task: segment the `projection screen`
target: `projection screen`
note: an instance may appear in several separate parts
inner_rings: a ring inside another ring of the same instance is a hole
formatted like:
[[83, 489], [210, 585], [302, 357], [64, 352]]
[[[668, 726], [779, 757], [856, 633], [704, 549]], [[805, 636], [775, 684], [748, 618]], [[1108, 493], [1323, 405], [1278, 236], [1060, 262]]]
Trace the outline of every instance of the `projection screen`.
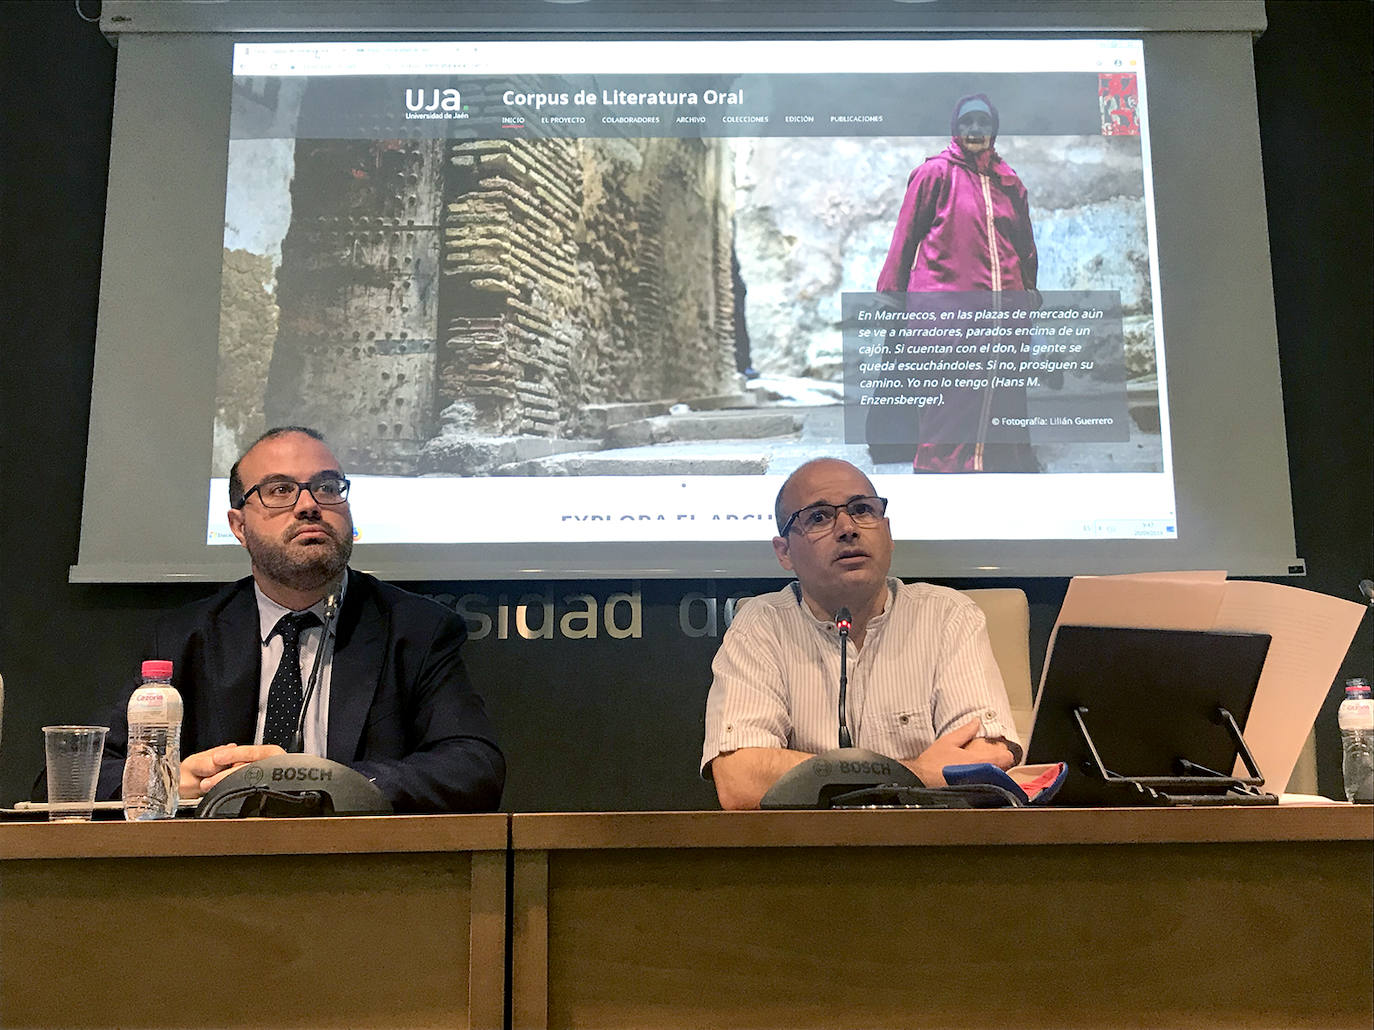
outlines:
[[[786, 473], [810, 456], [844, 456], [866, 470], [889, 505], [898, 575], [1017, 576], [1196, 568], [1269, 576], [1301, 568], [1295, 556], [1248, 31], [1120, 31], [1096, 22], [1026, 24], [1014, 32], [919, 35], [883, 20], [780, 35], [776, 25], [680, 27], [662, 6], [619, 29], [567, 39], [536, 19], [507, 33], [353, 32], [124, 31], [121, 35], [85, 504], [76, 581], [225, 580], [241, 573], [242, 557], [224, 522], [228, 465], [267, 426], [305, 423], [324, 431], [352, 481], [357, 565], [395, 579], [772, 576], [773, 497]], [[996, 126], [985, 158], [951, 139], [954, 107], [971, 96]]]

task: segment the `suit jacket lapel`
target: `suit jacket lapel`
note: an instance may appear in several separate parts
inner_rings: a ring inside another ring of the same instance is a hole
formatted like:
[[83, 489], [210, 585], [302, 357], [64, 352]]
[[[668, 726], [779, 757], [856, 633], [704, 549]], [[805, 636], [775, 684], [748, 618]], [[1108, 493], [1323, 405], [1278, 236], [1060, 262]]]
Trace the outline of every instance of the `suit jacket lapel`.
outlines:
[[259, 618], [252, 580], [248, 580], [215, 615], [215, 625], [209, 639], [211, 673], [208, 688], [213, 700], [207, 711], [214, 713], [215, 731], [208, 736], [212, 746], [229, 742], [251, 745], [255, 734], [260, 688], [261, 643]]
[[378, 608], [370, 577], [350, 570], [346, 594], [340, 609], [331, 669], [329, 708], [327, 758], [347, 763], [356, 757], [363, 730], [381, 676], [389, 620]]

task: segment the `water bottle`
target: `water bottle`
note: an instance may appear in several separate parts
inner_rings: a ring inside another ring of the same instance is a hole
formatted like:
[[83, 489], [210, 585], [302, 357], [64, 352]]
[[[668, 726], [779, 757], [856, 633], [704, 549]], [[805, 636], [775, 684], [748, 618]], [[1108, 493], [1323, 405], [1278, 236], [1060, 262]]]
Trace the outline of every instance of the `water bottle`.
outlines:
[[128, 704], [128, 744], [122, 787], [125, 819], [133, 821], [175, 817], [179, 799], [180, 756], [179, 751], [183, 704], [179, 693], [171, 684], [173, 662], [151, 660], [142, 662], [142, 685], [133, 692]]
[[1374, 803], [1374, 702], [1369, 681], [1363, 678], [1348, 679], [1345, 688], [1345, 698], [1338, 709], [1338, 720], [1343, 746], [1343, 776], [1347, 800], [1356, 803]]

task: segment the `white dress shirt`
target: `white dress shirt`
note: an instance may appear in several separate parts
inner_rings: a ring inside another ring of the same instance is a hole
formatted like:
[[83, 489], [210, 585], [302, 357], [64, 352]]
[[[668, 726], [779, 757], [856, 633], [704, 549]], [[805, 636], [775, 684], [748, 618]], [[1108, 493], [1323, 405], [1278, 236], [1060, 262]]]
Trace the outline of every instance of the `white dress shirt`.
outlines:
[[[270, 686], [281, 659], [284, 645], [280, 635], [273, 632], [280, 619], [291, 611], [266, 596], [255, 582], [254, 586], [260, 622], [259, 642], [262, 648], [260, 668], [260, 686], [254, 743], [261, 744], [263, 740]], [[337, 616], [329, 628], [329, 638], [320, 657], [320, 667], [317, 685], [307, 704], [302, 747], [303, 753], [324, 756], [327, 748], [329, 700], [334, 636], [337, 623]], [[326, 600], [322, 599], [309, 609], [321, 620], [321, 624], [304, 629], [299, 636], [299, 650], [302, 688], [307, 690], [316, 654], [320, 651]], [[338, 593], [340, 607], [347, 585], [347, 570]]]
[[[954, 590], [925, 583], [904, 584], [891, 577], [885, 611], [868, 623], [862, 648], [848, 644], [846, 714], [854, 745], [902, 760], [916, 758], [940, 736], [978, 715], [982, 725], [978, 735], [1005, 740], [1018, 762], [1022, 756], [1002, 679], [991, 649], [984, 614], [974, 601]], [[806, 606], [795, 583], [778, 591], [753, 598], [739, 608], [713, 662], [713, 680], [707, 703], [701, 773], [709, 779], [709, 765], [718, 754], [746, 747], [786, 748], [816, 754], [838, 747], [839, 635], [833, 622], [816, 618]]]

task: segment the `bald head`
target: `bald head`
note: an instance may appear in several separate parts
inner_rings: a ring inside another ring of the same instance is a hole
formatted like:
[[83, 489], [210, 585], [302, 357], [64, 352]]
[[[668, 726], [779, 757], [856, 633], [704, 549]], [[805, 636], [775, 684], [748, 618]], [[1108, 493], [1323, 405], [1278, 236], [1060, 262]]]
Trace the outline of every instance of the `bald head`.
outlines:
[[837, 466], [851, 471], [864, 482], [868, 494], [875, 494], [876, 491], [868, 477], [850, 462], [834, 458], [818, 458], [807, 462], [797, 468], [786, 478], [775, 499], [775, 520], [780, 534], [790, 514], [814, 500], [807, 498], [800, 499], [790, 494], [799, 479], [805, 479], [809, 473], [821, 466]]

